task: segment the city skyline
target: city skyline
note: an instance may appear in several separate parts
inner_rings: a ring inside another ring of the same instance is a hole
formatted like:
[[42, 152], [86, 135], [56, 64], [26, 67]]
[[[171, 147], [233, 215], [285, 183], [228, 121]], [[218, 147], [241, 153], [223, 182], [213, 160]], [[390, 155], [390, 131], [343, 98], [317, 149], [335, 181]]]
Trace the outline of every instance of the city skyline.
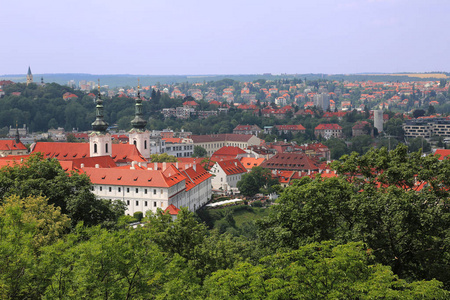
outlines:
[[0, 68], [0, 75], [11, 74], [24, 74], [29, 66], [35, 74], [59, 73], [170, 75], [315, 73], [334, 74], [344, 74], [374, 72], [380, 73], [450, 71], [450, 41], [447, 37], [450, 21], [446, 15], [450, 8], [450, 3], [443, 1], [370, 0], [358, 1], [351, 0], [310, 2], [300, 1], [229, 1], [222, 3], [203, 1], [184, 2], [180, 1], [79, 1], [75, 3], [56, 2], [47, 0], [36, 2], [26, 0], [20, 3], [10, 2], [0, 11], [0, 24], [5, 30], [0, 54], [4, 59]]

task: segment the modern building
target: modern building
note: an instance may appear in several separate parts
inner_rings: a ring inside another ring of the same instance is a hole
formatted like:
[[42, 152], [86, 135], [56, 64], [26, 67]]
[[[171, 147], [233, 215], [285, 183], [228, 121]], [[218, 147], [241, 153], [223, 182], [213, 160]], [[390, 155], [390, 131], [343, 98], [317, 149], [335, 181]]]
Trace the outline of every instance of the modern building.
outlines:
[[313, 100], [314, 106], [322, 108], [323, 110], [327, 110], [329, 108], [330, 102], [330, 97], [328, 93], [319, 93], [321, 94], [316, 94], [313, 96]]
[[443, 118], [420, 118], [418, 119], [410, 120], [406, 120], [403, 126], [405, 137], [416, 137], [429, 138], [434, 135], [439, 136], [446, 137], [450, 137], [450, 120]]

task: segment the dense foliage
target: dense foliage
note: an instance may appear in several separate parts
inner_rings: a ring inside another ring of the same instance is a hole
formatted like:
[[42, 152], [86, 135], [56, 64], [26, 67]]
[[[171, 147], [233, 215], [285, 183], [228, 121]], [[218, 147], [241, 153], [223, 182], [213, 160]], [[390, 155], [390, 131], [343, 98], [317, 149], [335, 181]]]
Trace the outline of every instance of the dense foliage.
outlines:
[[[85, 177], [78, 175], [65, 176], [55, 161], [33, 157], [22, 165], [1, 169], [2, 202], [0, 208], [0, 298], [11, 299], [206, 299], [448, 299], [450, 286], [449, 235], [450, 216], [448, 199], [450, 182], [450, 161], [439, 161], [434, 157], [423, 157], [420, 152], [409, 154], [405, 146], [399, 146], [394, 151], [372, 150], [366, 155], [350, 154], [334, 165], [341, 177], [304, 179], [285, 189], [277, 203], [269, 208], [269, 215], [256, 223], [242, 223], [240, 229], [233, 216], [253, 209], [242, 205], [224, 211], [211, 231], [212, 218], [205, 224], [184, 208], [180, 211], [176, 220], [160, 211], [143, 218], [145, 226], [133, 228], [107, 214], [99, 214], [96, 227], [89, 217], [99, 200], [87, 195], [90, 188], [84, 189]], [[80, 193], [91, 200], [82, 204], [84, 211], [75, 214], [70, 204]], [[220, 222], [228, 222], [223, 231]]]

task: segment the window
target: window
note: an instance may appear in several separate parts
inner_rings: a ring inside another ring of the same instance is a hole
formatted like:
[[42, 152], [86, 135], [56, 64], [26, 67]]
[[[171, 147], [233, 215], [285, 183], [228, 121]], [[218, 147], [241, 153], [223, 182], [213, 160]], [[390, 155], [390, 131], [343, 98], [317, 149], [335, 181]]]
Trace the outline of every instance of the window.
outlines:
[[156, 200], [154, 203], [154, 207], [158, 206], [157, 205]]
[[144, 204], [147, 208], [148, 205], [148, 202], [146, 201], [145, 200]]
[[127, 187], [127, 193], [131, 192], [130, 191], [129, 187], [128, 189]]
[[147, 189], [144, 189], [144, 194], [147, 194]]
[[140, 202], [136, 201], [136, 206], [139, 206], [139, 203]]
[[137, 141], [135, 139], [134, 142], [133, 142], [135, 146], [137, 145]]
[[118, 192], [121, 192], [121, 187], [119, 187], [118, 190]]
[[157, 192], [156, 193], [156, 189], [155, 190], [154, 188], [153, 193], [155, 196]]
[[102, 191], [102, 186], [101, 187], [100, 185], [99, 190]]
[[147, 140], [145, 140], [144, 143], [144, 149], [147, 149]]
[[108, 147], [108, 143], [106, 143], [105, 146], [105, 152], [108, 153], [109, 152]]
[[109, 187], [109, 192], [112, 192], [112, 187]]
[[97, 153], [97, 144], [94, 144], [94, 153]]
[[135, 191], [137, 194], [139, 192], [138, 188], [136, 188]]
[[129, 206], [130, 205], [130, 201], [128, 199], [127, 201], [127, 205]]

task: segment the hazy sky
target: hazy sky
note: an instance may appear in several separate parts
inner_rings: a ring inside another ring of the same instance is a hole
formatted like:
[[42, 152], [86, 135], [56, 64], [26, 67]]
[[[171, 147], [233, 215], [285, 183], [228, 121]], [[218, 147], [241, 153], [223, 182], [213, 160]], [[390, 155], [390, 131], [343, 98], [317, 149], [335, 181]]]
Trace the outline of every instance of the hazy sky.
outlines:
[[87, 0], [70, 1], [30, 0], [12, 1], [0, 0], [0, 25], [2, 29], [0, 48], [0, 74], [25, 74], [29, 64], [34, 74], [51, 73], [133, 74], [149, 75], [297, 73], [342, 73], [381, 72], [450, 71], [450, 0], [440, 0], [229, 0], [225, 1], [207, 0], [158, 0]]

